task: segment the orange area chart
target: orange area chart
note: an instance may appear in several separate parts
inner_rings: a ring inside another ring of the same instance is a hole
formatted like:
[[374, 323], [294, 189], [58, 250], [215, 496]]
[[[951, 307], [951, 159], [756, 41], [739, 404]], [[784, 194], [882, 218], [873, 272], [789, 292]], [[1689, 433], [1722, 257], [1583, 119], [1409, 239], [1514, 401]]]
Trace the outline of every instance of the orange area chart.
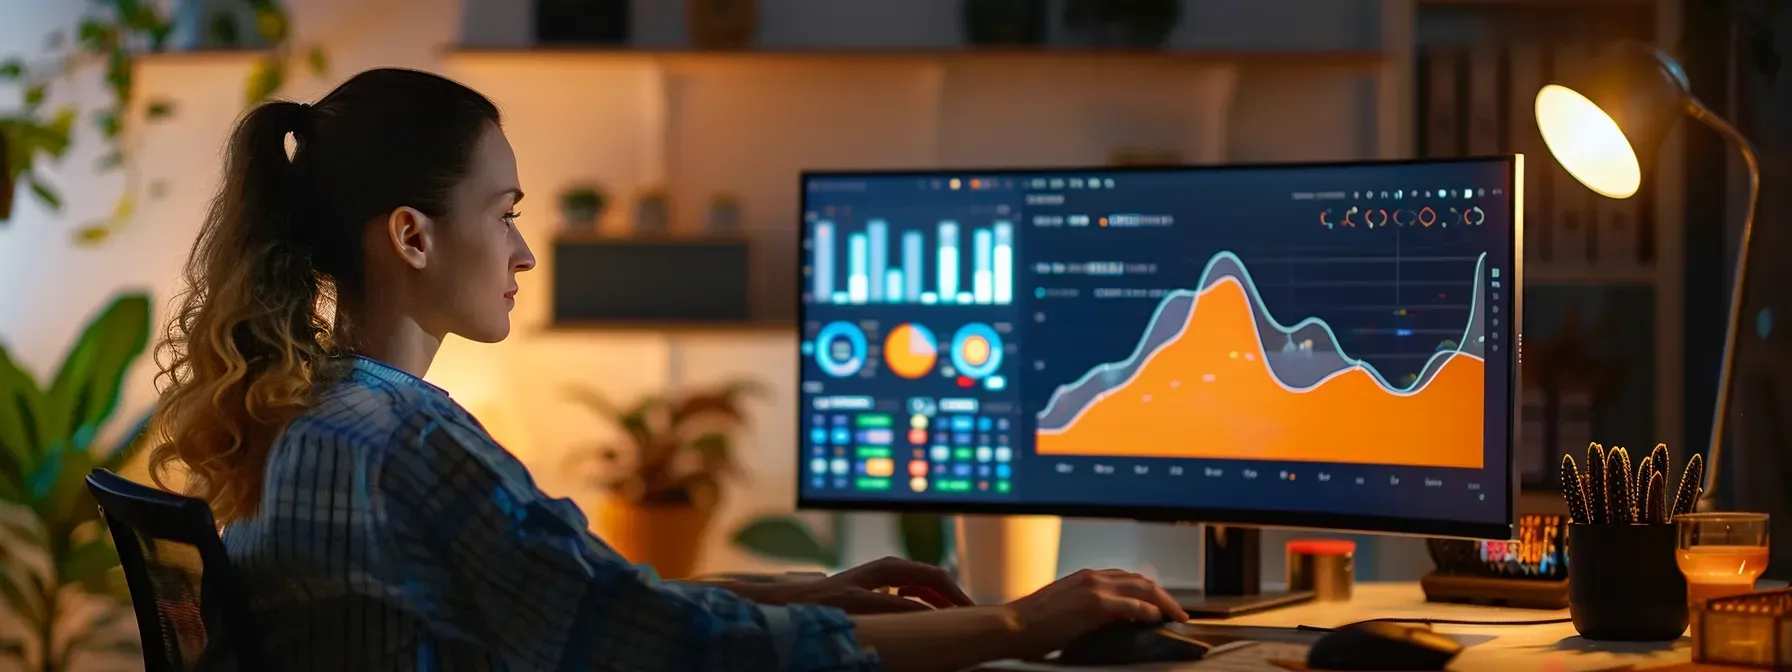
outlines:
[[1225, 278], [1201, 293], [1183, 330], [1146, 361], [1137, 376], [1098, 397], [1061, 430], [1041, 430], [1035, 440], [1038, 454], [1145, 457], [1163, 457], [1380, 464], [1479, 469], [1483, 467], [1485, 363], [1473, 356], [1456, 352], [1423, 385], [1405, 392], [1388, 389], [1362, 364], [1346, 368], [1301, 391], [1283, 386], [1272, 373], [1257, 332], [1250, 299], [1237, 278]]

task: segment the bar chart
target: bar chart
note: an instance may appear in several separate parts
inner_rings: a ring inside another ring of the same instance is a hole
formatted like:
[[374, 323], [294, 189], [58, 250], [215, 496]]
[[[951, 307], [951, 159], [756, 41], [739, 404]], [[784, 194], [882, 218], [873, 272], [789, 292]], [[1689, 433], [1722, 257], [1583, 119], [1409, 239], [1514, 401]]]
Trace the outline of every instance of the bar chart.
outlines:
[[[815, 303], [836, 304], [1007, 305], [1013, 303], [1014, 229], [1011, 221], [993, 221], [984, 226], [962, 226], [956, 219], [894, 227], [887, 219], [867, 219], [859, 227], [846, 227], [831, 219], [814, 222], [811, 241], [810, 300]], [[843, 269], [838, 257], [843, 251], [845, 263]], [[964, 254], [967, 241], [969, 254]]]

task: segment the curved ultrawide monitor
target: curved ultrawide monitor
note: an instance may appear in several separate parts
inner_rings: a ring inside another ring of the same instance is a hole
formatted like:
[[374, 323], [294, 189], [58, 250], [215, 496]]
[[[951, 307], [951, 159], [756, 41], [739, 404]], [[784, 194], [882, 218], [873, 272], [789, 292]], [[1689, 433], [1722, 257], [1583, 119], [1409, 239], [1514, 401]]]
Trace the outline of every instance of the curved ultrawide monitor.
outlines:
[[909, 172], [814, 172], [803, 175], [799, 507], [1106, 517], [1509, 538], [1513, 513], [1511, 455], [1517, 428], [1522, 156], [1454, 160], [1310, 165]]

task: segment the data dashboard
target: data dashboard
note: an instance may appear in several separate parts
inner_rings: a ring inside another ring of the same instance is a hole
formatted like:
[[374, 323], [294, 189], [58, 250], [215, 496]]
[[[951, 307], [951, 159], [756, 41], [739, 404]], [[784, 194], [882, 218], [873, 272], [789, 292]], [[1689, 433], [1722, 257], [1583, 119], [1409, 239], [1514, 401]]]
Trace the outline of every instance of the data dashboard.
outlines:
[[1520, 156], [1481, 159], [1387, 163], [1079, 170], [808, 173], [803, 177], [800, 502], [806, 505], [1168, 517], [1199, 512], [1203, 520], [1340, 525], [1369, 529], [1434, 529], [1413, 519], [1489, 525], [1509, 523], [1517, 347]]

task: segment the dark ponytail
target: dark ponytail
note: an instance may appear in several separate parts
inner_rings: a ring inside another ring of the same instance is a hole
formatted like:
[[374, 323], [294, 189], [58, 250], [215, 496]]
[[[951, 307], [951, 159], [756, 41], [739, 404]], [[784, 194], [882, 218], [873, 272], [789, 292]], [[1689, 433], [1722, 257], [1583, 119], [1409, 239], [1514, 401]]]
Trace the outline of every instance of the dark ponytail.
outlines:
[[480, 94], [445, 78], [412, 70], [380, 69], [358, 74], [313, 105], [284, 101], [262, 103], [243, 117], [230, 137], [222, 181], [184, 271], [185, 289], [157, 352], [161, 396], [153, 429], [157, 433], [151, 457], [151, 476], [160, 484], [178, 463], [186, 466], [187, 492], [209, 501], [220, 523], [253, 514], [259, 501], [268, 448], [281, 429], [312, 402], [315, 390], [333, 376], [339, 356], [354, 350], [352, 327], [335, 307], [361, 299], [364, 287], [362, 236], [365, 227], [408, 205], [436, 218], [446, 215], [448, 190], [467, 175], [473, 149], [481, 134], [500, 120], [496, 108]]

